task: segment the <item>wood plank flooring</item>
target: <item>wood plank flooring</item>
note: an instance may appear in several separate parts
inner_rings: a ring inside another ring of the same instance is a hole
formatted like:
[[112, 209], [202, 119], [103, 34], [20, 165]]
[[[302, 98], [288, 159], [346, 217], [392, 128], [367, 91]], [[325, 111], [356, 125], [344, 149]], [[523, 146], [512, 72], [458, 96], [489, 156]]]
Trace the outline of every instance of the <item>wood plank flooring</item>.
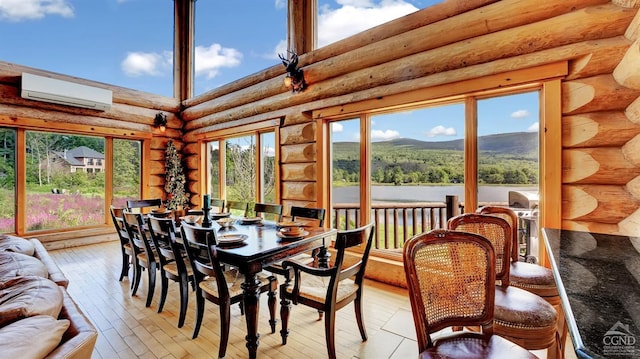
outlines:
[[[160, 284], [158, 277], [155, 295], [151, 307], [145, 308], [147, 285], [145, 272], [137, 296], [130, 296], [128, 279], [118, 282], [120, 263], [119, 241], [49, 251], [70, 281], [68, 290], [74, 299], [99, 330], [99, 334], [93, 358], [217, 358], [219, 338], [219, 326], [217, 306], [207, 301], [203, 323], [198, 339], [191, 340], [195, 313], [194, 292], [190, 292], [189, 308], [183, 329], [177, 327], [179, 308], [179, 295], [177, 283], [171, 282], [163, 313], [157, 313]], [[418, 354], [410, 306], [406, 290], [368, 280], [365, 285], [364, 318], [369, 338], [365, 343], [361, 341], [352, 304], [338, 311], [336, 329], [336, 349], [338, 358], [389, 358], [396, 359], [414, 357]], [[287, 345], [282, 345], [279, 332], [271, 334], [268, 325], [267, 295], [262, 295], [259, 329], [261, 335], [258, 353], [258, 358], [327, 358], [323, 321], [319, 321], [315, 310], [302, 306], [293, 306], [290, 318], [290, 334]], [[232, 316], [229, 342], [226, 358], [244, 358], [248, 356], [245, 343], [246, 324], [237, 305], [231, 309]]]

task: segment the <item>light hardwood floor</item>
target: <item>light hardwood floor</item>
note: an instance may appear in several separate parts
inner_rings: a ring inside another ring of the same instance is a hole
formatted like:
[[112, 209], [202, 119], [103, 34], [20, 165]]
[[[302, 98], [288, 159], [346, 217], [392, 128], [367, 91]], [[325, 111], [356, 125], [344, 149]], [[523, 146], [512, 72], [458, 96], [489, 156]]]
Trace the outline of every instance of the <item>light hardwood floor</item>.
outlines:
[[[184, 328], [177, 328], [177, 317], [179, 310], [178, 284], [170, 281], [170, 288], [163, 312], [157, 314], [160, 285], [158, 277], [156, 292], [151, 307], [145, 308], [146, 290], [146, 272], [136, 296], [130, 296], [128, 279], [118, 282], [120, 263], [119, 241], [49, 251], [70, 281], [69, 292], [98, 330], [99, 334], [93, 358], [213, 358], [217, 357], [219, 338], [219, 326], [217, 306], [209, 302], [205, 303], [206, 311], [199, 337], [191, 340], [195, 311], [194, 292], [190, 292], [189, 308]], [[369, 338], [365, 343], [361, 341], [352, 304], [338, 311], [336, 329], [336, 350], [338, 358], [391, 358], [396, 359], [417, 357], [417, 347], [410, 306], [406, 290], [367, 280], [364, 297], [364, 319]], [[319, 321], [315, 310], [302, 306], [294, 306], [290, 318], [290, 333], [287, 345], [282, 346], [279, 332], [271, 334], [269, 330], [266, 295], [262, 295], [259, 329], [261, 335], [258, 353], [258, 358], [327, 358], [323, 322]], [[247, 358], [245, 343], [246, 324], [237, 305], [232, 307], [230, 338], [226, 358]]]

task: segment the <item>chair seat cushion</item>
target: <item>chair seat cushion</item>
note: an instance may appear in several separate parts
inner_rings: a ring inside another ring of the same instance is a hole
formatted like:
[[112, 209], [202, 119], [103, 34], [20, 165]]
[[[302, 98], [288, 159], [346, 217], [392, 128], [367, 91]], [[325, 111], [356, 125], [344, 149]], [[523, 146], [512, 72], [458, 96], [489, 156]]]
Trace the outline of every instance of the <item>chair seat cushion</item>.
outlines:
[[63, 302], [63, 295], [59, 286], [51, 280], [35, 276], [25, 276], [13, 278], [0, 283], [0, 327], [7, 324], [20, 319], [36, 315], [48, 315], [54, 318], [58, 318]]
[[6, 280], [13, 277], [24, 276], [37, 276], [45, 278], [49, 278], [49, 274], [46, 265], [36, 257], [31, 256], [19, 253], [9, 252], [0, 252], [0, 281]]
[[[230, 297], [234, 297], [243, 294], [243, 290], [241, 286], [244, 280], [244, 276], [237, 271], [237, 269], [232, 269], [224, 272], [225, 279], [227, 283], [227, 288], [228, 288]], [[219, 294], [215, 278], [210, 277], [200, 283], [199, 287], [207, 293], [215, 297], [219, 297]], [[269, 284], [270, 280], [268, 276], [258, 273], [256, 277], [260, 283], [259, 285], [262, 286]]]
[[[179, 276], [180, 274], [177, 265], [178, 264], [174, 261], [170, 262], [165, 265], [163, 267], [164, 270], [175, 276]], [[193, 276], [193, 272], [190, 261], [185, 261], [187, 276]]]
[[2, 352], [0, 356], [4, 358], [44, 358], [58, 346], [62, 339], [63, 335], [70, 325], [69, 320], [63, 319], [59, 320], [47, 315], [38, 315], [32, 317], [26, 318], [0, 328], [0, 343], [10, 343], [10, 345], [3, 345]]
[[530, 291], [541, 296], [555, 296], [559, 295], [552, 271], [545, 267], [535, 264], [517, 261], [519, 262], [512, 262], [510, 268], [510, 285]]
[[420, 353], [419, 358], [423, 359], [432, 358], [530, 358], [538, 358], [527, 350], [510, 341], [495, 335], [488, 337], [478, 333], [465, 332], [463, 333], [458, 332], [451, 335], [445, 336], [435, 341], [434, 346]]
[[[328, 277], [320, 277], [303, 273], [301, 273], [301, 282], [299, 296], [305, 298], [321, 303], [325, 302], [328, 288], [330, 281]], [[339, 302], [343, 299], [356, 292], [359, 288], [352, 279], [343, 279], [338, 285], [336, 302]], [[290, 285], [287, 289], [287, 293], [292, 293], [294, 287]]]
[[6, 235], [0, 235], [0, 251], [6, 251], [24, 254], [24, 255], [33, 256], [34, 254], [35, 248], [32, 242], [24, 238], [14, 236]]
[[494, 316], [496, 322], [508, 326], [522, 328], [551, 327], [555, 327], [557, 319], [557, 314], [552, 305], [539, 296], [528, 291], [510, 286], [505, 288], [500, 286], [496, 286], [495, 299], [495, 311]]

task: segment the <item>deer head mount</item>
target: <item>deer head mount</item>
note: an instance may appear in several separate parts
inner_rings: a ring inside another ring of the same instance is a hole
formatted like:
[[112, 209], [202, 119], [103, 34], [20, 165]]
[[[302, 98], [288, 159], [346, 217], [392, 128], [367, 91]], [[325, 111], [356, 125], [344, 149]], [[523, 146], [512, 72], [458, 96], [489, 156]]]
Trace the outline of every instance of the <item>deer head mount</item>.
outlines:
[[293, 51], [288, 50], [287, 52], [289, 56], [287, 57], [283, 56], [282, 54], [278, 54], [279, 58], [281, 59], [287, 73], [284, 82], [286, 86], [291, 88], [292, 93], [300, 92], [305, 89], [307, 85], [304, 78], [303, 70], [298, 68], [298, 64], [299, 58], [297, 54]]

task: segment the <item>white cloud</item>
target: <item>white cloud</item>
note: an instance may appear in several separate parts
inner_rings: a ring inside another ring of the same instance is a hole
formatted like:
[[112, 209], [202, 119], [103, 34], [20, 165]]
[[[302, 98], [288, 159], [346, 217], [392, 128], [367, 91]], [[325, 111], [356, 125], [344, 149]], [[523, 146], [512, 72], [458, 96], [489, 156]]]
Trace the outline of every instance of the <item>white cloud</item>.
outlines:
[[527, 132], [538, 132], [539, 130], [539, 122], [535, 122], [527, 128]]
[[285, 8], [286, 10], [287, 5], [287, 1], [285, 0], [275, 0], [275, 7], [278, 9], [280, 9]]
[[127, 76], [136, 77], [144, 75], [157, 76], [161, 76], [166, 70], [170, 71], [172, 63], [172, 56], [171, 52], [165, 52], [165, 54], [137, 52], [129, 52], [126, 57], [121, 63], [121, 67]]
[[427, 137], [446, 136], [453, 136], [457, 135], [457, 131], [452, 127], [447, 128], [441, 125], [438, 125], [427, 132], [426, 135]]
[[225, 67], [234, 67], [239, 65], [243, 56], [239, 51], [233, 48], [225, 48], [220, 45], [215, 43], [208, 47], [197, 46], [195, 50], [195, 75], [198, 76], [205, 75], [207, 79], [212, 79], [219, 73], [219, 69]]
[[343, 125], [337, 122], [332, 122], [331, 125], [331, 129], [332, 133], [339, 133], [343, 131], [344, 129]]
[[48, 15], [58, 15], [69, 18], [74, 16], [74, 11], [72, 6], [69, 1], [63, 0], [0, 0], [0, 18], [9, 20], [10, 21], [16, 21], [40, 19]]
[[279, 41], [277, 45], [275, 47], [273, 53], [264, 55], [264, 58], [271, 59], [278, 59], [279, 61], [279, 55], [284, 55], [286, 58], [287, 54], [287, 41], [288, 40], [284, 39]]
[[519, 119], [526, 118], [530, 116], [530, 112], [527, 110], [519, 110], [512, 113], [511, 113], [510, 117], [515, 119]]
[[[402, 0], [381, 0], [377, 1], [367, 0], [338, 0], [337, 3], [343, 6], [337, 9], [332, 9], [327, 6], [319, 7], [318, 26], [318, 46], [320, 47], [347, 37], [378, 25], [400, 17], [418, 10], [415, 6]], [[353, 19], [359, 19], [354, 22]]]
[[386, 131], [378, 130], [372, 130], [371, 133], [371, 137], [372, 141], [379, 140], [389, 140], [394, 139], [400, 137], [400, 135], [398, 131], [394, 130], [384, 130]]

